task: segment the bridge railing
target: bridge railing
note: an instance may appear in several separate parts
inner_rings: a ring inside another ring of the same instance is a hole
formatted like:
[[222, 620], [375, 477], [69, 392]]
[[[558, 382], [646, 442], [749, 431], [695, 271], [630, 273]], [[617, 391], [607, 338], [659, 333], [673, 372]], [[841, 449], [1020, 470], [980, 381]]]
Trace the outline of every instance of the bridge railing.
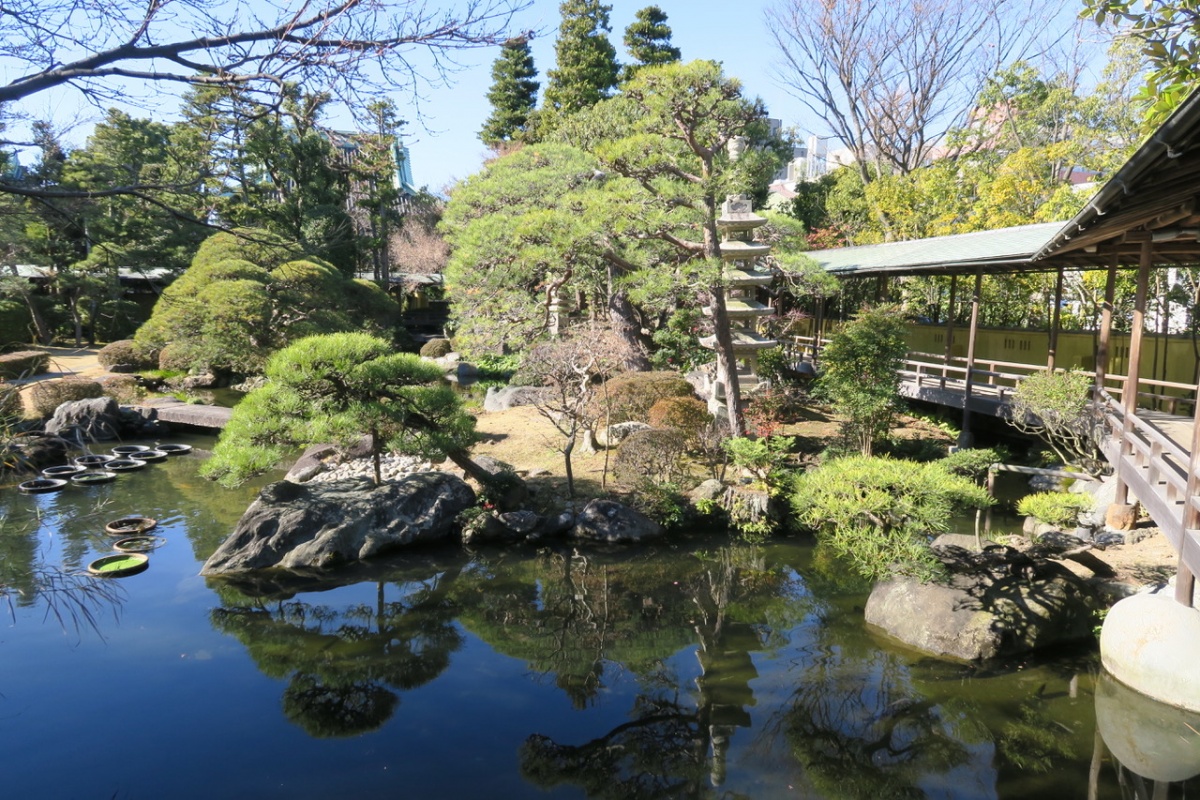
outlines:
[[1195, 576], [1200, 575], [1200, 530], [1187, 527], [1200, 517], [1200, 492], [1195, 491], [1200, 482], [1200, 460], [1177, 443], [1136, 414], [1126, 414], [1123, 405], [1107, 392], [1102, 392], [1100, 400], [1102, 413], [1110, 434], [1105, 448], [1106, 456], [1120, 477], [1140, 501], [1180, 556], [1176, 599], [1190, 607], [1193, 603], [1192, 588]]

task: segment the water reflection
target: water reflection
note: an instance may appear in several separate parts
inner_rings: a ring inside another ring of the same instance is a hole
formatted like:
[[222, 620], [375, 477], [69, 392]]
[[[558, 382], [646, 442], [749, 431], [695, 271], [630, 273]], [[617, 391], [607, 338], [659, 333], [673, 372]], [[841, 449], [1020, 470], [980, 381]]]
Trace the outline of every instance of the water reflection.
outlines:
[[257, 584], [252, 578], [220, 587], [227, 603], [239, 594], [247, 596], [245, 604], [223, 606], [210, 612], [214, 628], [239, 639], [264, 675], [288, 680], [282, 703], [285, 716], [314, 737], [340, 737], [357, 735], [379, 728], [391, 717], [399, 703], [399, 692], [423, 686], [449, 667], [451, 654], [462, 646], [463, 637], [454, 624], [456, 610], [449, 594], [462, 568], [439, 569], [429, 564], [415, 570], [391, 570], [374, 578], [374, 602], [339, 605], [291, 598], [295, 586], [333, 588], [320, 577], [293, 576], [291, 587], [272, 576]]

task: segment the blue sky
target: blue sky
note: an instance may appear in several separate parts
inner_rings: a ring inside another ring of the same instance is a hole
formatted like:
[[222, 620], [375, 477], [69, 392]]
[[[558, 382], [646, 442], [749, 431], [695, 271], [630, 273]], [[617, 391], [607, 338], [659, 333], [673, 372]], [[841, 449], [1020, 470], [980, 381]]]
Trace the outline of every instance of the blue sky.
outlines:
[[[762, 97], [772, 114], [788, 125], [796, 124], [808, 111], [779, 87], [770, 74], [775, 54], [762, 16], [768, 0], [742, 0], [738, 2], [707, 0], [612, 0], [610, 39], [622, 60], [628, 60], [622, 43], [623, 33], [639, 9], [655, 3], [666, 12], [675, 43], [685, 60], [705, 58], [722, 62], [728, 74], [741, 80], [748, 95]], [[484, 97], [491, 84], [490, 70], [498, 50], [484, 50], [464, 54], [461, 60], [473, 65], [455, 76], [454, 86], [430, 90], [420, 107], [426, 128], [414, 121], [408, 126], [407, 139], [410, 146], [415, 184], [437, 191], [456, 178], [464, 178], [478, 170], [487, 152], [476, 136], [491, 109]], [[514, 29], [541, 30], [531, 47], [544, 89], [546, 72], [554, 66], [554, 44], [560, 19], [558, 0], [538, 0], [518, 17]]]
[[[805, 134], [828, 134], [828, 126], [782, 88], [773, 73], [778, 57], [764, 20], [764, 9], [776, 0], [611, 0], [611, 39], [621, 59], [627, 59], [621, 38], [639, 9], [656, 2], [667, 14], [674, 40], [685, 60], [705, 58], [722, 62], [728, 75], [740, 79], [748, 96], [762, 97], [772, 117]], [[411, 150], [414, 183], [436, 192], [478, 170], [488, 153], [476, 136], [490, 110], [485, 95], [491, 83], [490, 70], [499, 48], [460, 51], [454, 56], [463, 68], [451, 76], [449, 85], [423, 87], [419, 102], [411, 96], [394, 96], [402, 116], [410, 121], [404, 137]], [[43, 92], [20, 109], [35, 118], [53, 118], [64, 130], [68, 145], [82, 146], [93, 124], [103, 115], [100, 110], [82, 104], [75, 92]], [[554, 41], [559, 23], [559, 0], [536, 0], [513, 21], [512, 31], [533, 30], [539, 34], [532, 44], [535, 63], [544, 88], [546, 72], [554, 66]], [[154, 95], [166, 89], [162, 84], [142, 87], [144, 102], [128, 109], [131, 114], [172, 121], [177, 117], [178, 102]], [[1076, 0], [1049, 0], [1049, 8], [1059, 8], [1057, 20], [1065, 30], [1070, 26], [1078, 6]], [[334, 115], [327, 123], [340, 129], [354, 127], [348, 116]], [[0, 78], [12, 79], [0, 63]], [[419, 51], [413, 58], [419, 69], [422, 60]]]

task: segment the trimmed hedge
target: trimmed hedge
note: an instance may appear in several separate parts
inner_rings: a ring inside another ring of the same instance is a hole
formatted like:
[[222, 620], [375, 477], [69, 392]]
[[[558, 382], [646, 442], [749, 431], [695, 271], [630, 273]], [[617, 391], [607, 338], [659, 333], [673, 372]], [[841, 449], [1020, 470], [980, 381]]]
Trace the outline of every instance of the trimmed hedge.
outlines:
[[669, 371], [652, 372], [633, 372], [620, 374], [610, 379], [596, 392], [592, 411], [602, 424], [616, 424], [628, 421], [649, 422], [649, 410], [660, 400], [675, 397], [694, 397], [694, 390], [690, 383], [677, 373]]
[[131, 405], [136, 403], [143, 397], [144, 393], [137, 378], [132, 375], [110, 375], [99, 379], [104, 395], [114, 398], [121, 405]]
[[678, 430], [667, 428], [642, 430], [629, 435], [618, 447], [613, 466], [614, 475], [619, 482], [630, 487], [636, 487], [647, 482], [654, 483], [672, 482], [681, 476], [682, 461], [686, 448], [685, 438]]
[[104, 396], [104, 390], [99, 382], [87, 379], [69, 378], [68, 379], [44, 381], [33, 385], [30, 396], [35, 411], [39, 417], [50, 417], [62, 403]]
[[430, 358], [441, 358], [454, 351], [450, 339], [440, 338], [436, 338], [428, 340], [420, 349], [420, 356]]
[[157, 357], [145, 355], [135, 344], [132, 340], [121, 340], [112, 342], [100, 349], [97, 355], [100, 364], [106, 368], [111, 368], [118, 365], [126, 365], [138, 370], [147, 369], [152, 369], [158, 366]]
[[29, 350], [0, 355], [0, 378], [13, 379], [35, 375], [46, 372], [49, 368], [50, 358], [49, 354], [43, 351]]
[[686, 439], [689, 446], [693, 446], [698, 442], [701, 435], [713, 421], [713, 417], [709, 412], [705, 403], [694, 397], [668, 397], [658, 401], [649, 409], [648, 416], [649, 424], [654, 428], [670, 428], [680, 431]]

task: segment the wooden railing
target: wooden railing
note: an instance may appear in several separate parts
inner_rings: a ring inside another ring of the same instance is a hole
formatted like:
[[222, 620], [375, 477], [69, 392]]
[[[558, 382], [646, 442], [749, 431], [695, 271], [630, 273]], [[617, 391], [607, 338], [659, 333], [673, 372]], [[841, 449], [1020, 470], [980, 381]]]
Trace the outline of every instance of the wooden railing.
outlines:
[[1187, 605], [1192, 605], [1192, 584], [1196, 575], [1200, 575], [1200, 530], [1187, 528], [1186, 523], [1200, 512], [1200, 496], [1189, 490], [1189, 485], [1196, 486], [1195, 477], [1189, 483], [1189, 476], [1197, 471], [1198, 461], [1180, 445], [1137, 415], [1126, 415], [1123, 405], [1105, 391], [1101, 396], [1101, 410], [1110, 432], [1105, 448], [1106, 457], [1129, 489], [1138, 499], [1180, 556], [1176, 599]]

